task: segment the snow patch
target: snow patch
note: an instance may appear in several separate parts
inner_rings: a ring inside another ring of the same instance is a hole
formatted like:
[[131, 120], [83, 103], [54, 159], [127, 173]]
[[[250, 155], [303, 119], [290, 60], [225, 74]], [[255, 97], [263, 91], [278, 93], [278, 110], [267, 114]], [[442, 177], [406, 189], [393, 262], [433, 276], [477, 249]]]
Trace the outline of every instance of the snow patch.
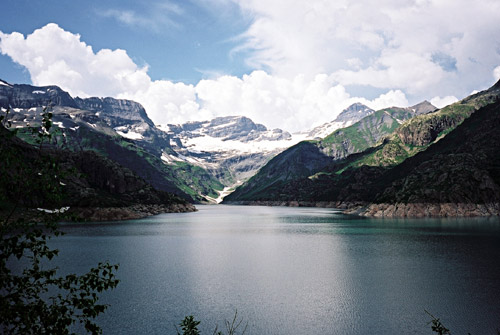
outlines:
[[37, 208], [38, 211], [40, 211], [51, 214], [56, 213], [63, 213], [67, 211], [70, 207], [68, 206], [66, 207], [62, 207], [59, 209], [53, 209], [53, 210], [41, 208]]
[[54, 122], [52, 123], [60, 128], [66, 128], [63, 126], [63, 122], [59, 121], [60, 122]]
[[129, 132], [125, 133], [121, 131], [117, 131], [118, 134], [125, 138], [135, 140], [139, 140], [144, 138], [141, 134], [131, 131], [127, 131]]
[[36, 91], [32, 91], [32, 94], [46, 94], [46, 92], [44, 91], [38, 90], [34, 90]]
[[176, 156], [164, 153], [163, 153], [161, 157], [162, 161], [169, 165], [173, 164], [176, 162], [181, 162], [184, 160]]
[[275, 141], [268, 140], [243, 142], [236, 140], [227, 140], [225, 141], [221, 138], [217, 138], [209, 136], [202, 136], [191, 138], [180, 138], [184, 145], [184, 146], [197, 151], [217, 152], [230, 151], [238, 151], [244, 153], [255, 153], [275, 151], [275, 150], [288, 148], [307, 138], [307, 135], [303, 134], [294, 134], [291, 139]]

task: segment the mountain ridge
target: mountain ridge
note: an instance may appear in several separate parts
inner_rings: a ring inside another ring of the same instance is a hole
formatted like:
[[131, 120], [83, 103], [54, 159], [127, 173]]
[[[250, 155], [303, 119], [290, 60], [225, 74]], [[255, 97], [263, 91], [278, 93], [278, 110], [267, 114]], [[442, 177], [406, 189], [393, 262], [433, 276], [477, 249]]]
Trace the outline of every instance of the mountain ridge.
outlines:
[[237, 199], [238, 190], [227, 198], [225, 202], [242, 203], [292, 205], [329, 206], [346, 208], [348, 213], [370, 216], [406, 217], [425, 216], [455, 216], [500, 215], [500, 181], [500, 140], [496, 130], [500, 122], [500, 82], [489, 89], [463, 99], [438, 111], [416, 116], [403, 125], [421, 124], [426, 122], [429, 127], [416, 127], [415, 130], [422, 130], [417, 137], [408, 137], [410, 144], [416, 138], [423, 141], [423, 146], [405, 155], [403, 159], [390, 162], [378, 160], [366, 161], [366, 157], [370, 157], [385, 150], [389, 157], [397, 155], [392, 142], [400, 139], [398, 131], [377, 145], [357, 154], [351, 155], [327, 166], [317, 173], [300, 179], [291, 180], [276, 187], [272, 185], [260, 188], [258, 196], [249, 189], [242, 188], [249, 197]]
[[[372, 112], [360, 120], [345, 128], [338, 129], [321, 140], [301, 142], [279, 154], [272, 159], [256, 175], [225, 198], [231, 201], [244, 200], [263, 191], [271, 185], [276, 185], [275, 187], [291, 180], [303, 178], [313, 175], [329, 164], [353, 154], [363, 151], [376, 144], [382, 139], [396, 130], [403, 120], [407, 120], [417, 115], [417, 108], [413, 107], [401, 108], [394, 107]], [[436, 108], [428, 103], [423, 103], [418, 110], [419, 115]], [[357, 105], [357, 107], [365, 105]]]

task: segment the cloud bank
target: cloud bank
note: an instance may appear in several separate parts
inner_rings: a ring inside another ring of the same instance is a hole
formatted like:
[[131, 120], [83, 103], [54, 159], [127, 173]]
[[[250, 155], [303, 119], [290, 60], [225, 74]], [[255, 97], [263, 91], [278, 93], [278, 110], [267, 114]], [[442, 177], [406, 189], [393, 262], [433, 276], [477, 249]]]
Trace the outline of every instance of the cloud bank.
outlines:
[[[192, 85], [164, 80], [151, 80], [147, 66], [138, 66], [123, 49], [95, 51], [76, 34], [62, 29], [56, 24], [49, 24], [26, 36], [15, 32], [9, 34], [0, 32], [0, 51], [28, 69], [34, 85], [57, 85], [77, 96], [110, 96], [135, 100], [142, 103], [155, 123], [180, 123], [190, 120], [202, 120], [225, 115], [245, 115], [271, 128], [279, 127], [291, 131], [303, 130], [334, 119], [338, 113], [352, 103], [361, 102], [375, 109], [391, 106], [406, 106], [426, 99], [441, 107], [469, 94], [473, 90], [486, 88], [500, 77], [500, 26], [497, 22], [500, 15], [500, 3], [496, 0], [482, 0], [471, 3], [464, 0], [387, 0], [376, 2], [366, 0], [312, 1], [290, 0], [219, 0], [218, 5], [237, 4], [243, 14], [252, 19], [249, 28], [237, 39], [242, 42], [232, 52], [242, 54], [255, 71], [241, 77], [224, 75]], [[140, 26], [137, 17], [110, 10], [107, 14]], [[374, 98], [369, 100], [351, 95], [352, 90], [362, 94], [365, 88]], [[177, 14], [182, 12], [183, 8], [176, 8]]]

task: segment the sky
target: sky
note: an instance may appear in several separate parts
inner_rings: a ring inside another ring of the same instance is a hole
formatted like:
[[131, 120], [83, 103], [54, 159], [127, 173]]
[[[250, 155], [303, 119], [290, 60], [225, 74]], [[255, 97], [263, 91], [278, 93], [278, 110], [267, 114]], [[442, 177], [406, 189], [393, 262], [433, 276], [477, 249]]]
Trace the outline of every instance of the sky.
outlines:
[[374, 109], [396, 106], [404, 107], [428, 100], [439, 108], [475, 92], [492, 86], [500, 77], [500, 0], [377, 0], [163, 0], [145, 1], [123, 0], [2, 0], [0, 27], [0, 78], [10, 83], [26, 83], [39, 86], [58, 85], [73, 96], [87, 97], [94, 96], [132, 99], [141, 103], [155, 124], [175, 124], [230, 115], [244, 115], [268, 127], [294, 131], [305, 130], [334, 119], [343, 109], [356, 102], [361, 102]]

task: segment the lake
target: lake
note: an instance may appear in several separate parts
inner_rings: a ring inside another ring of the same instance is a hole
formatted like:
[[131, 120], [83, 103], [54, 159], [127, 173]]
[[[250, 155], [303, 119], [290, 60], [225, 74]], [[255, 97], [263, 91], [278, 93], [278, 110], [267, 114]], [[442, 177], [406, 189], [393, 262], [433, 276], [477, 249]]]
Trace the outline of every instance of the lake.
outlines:
[[248, 325], [247, 334], [432, 334], [425, 309], [438, 317], [455, 334], [495, 334], [500, 325], [500, 219], [425, 219], [407, 220], [369, 219], [345, 216], [333, 209], [229, 206], [213, 206], [197, 206], [199, 211], [194, 213], [168, 214], [133, 221], [81, 224], [62, 224], [66, 235], [50, 242], [51, 246], [61, 250], [56, 263], [66, 272], [82, 273], [103, 260], [121, 264], [117, 275], [121, 282], [115, 290], [105, 293], [101, 301], [111, 305], [99, 320], [105, 334], [175, 334], [175, 326], [187, 315], [194, 315], [201, 323], [202, 334], [212, 334], [215, 324], [223, 325], [224, 320], [232, 318], [236, 310]]

